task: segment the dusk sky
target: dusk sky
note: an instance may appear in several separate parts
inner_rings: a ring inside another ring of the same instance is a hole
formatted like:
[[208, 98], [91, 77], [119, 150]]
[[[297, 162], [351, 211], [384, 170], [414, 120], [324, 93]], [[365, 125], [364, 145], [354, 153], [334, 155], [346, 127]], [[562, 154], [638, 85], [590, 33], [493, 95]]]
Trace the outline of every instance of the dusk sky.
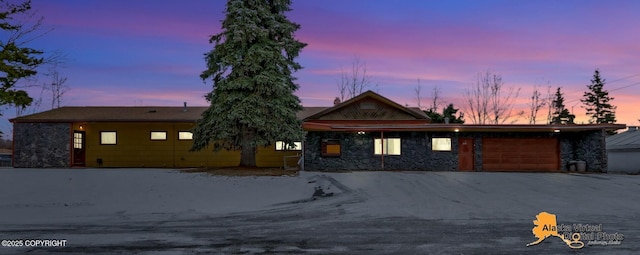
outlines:
[[[300, 87], [297, 93], [304, 106], [329, 106], [338, 94], [337, 83], [342, 68], [349, 68], [355, 55], [367, 64], [368, 73], [378, 86], [378, 93], [402, 104], [416, 105], [414, 90], [420, 78], [425, 105], [433, 86], [439, 86], [444, 101], [463, 108], [462, 94], [465, 88], [471, 85], [477, 73], [488, 71], [502, 75], [506, 87], [522, 88], [516, 109], [524, 108], [535, 84], [539, 84], [546, 95], [546, 86], [563, 87], [567, 108], [578, 116], [577, 123], [586, 122], [580, 100], [596, 68], [600, 70], [617, 110], [618, 123], [638, 126], [640, 91], [640, 1], [586, 1], [582, 0], [544, 1], [428, 1], [336, 0], [308, 1], [294, 0], [288, 18], [302, 26], [295, 37], [308, 44], [297, 60], [305, 68], [294, 74]], [[66, 65], [60, 70], [69, 87], [62, 104], [68, 106], [148, 106], [152, 105], [181, 106], [185, 101], [190, 105], [207, 106], [203, 95], [211, 89], [211, 82], [204, 83], [198, 76], [206, 66], [202, 55], [214, 46], [208, 43], [209, 36], [220, 32], [226, 1], [194, 0], [185, 1], [169, 0], [33, 0], [33, 6], [44, 19], [45, 26], [54, 29], [29, 45], [46, 51], [59, 50], [69, 56]], [[14, 109], [3, 109], [4, 119], [14, 117]], [[45, 97], [43, 110], [51, 106]], [[39, 91], [32, 91], [32, 96], [38, 97]], [[547, 115], [541, 113], [538, 119], [543, 120]]]

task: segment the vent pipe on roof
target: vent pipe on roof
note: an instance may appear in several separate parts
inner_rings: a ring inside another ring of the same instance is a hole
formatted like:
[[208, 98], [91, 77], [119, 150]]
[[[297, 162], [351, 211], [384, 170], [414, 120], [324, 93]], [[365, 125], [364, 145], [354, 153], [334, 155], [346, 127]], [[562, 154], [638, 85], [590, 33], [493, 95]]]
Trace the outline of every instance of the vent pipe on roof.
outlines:
[[183, 111], [186, 112], [187, 112], [187, 102], [184, 102], [184, 106]]

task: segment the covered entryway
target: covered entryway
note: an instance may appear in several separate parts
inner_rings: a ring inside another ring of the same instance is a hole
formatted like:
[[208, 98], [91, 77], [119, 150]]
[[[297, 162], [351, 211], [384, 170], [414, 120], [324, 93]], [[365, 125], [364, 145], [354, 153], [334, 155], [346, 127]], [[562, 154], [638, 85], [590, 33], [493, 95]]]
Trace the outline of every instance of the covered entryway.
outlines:
[[482, 142], [482, 165], [484, 171], [559, 171], [559, 151], [557, 138], [484, 138]]

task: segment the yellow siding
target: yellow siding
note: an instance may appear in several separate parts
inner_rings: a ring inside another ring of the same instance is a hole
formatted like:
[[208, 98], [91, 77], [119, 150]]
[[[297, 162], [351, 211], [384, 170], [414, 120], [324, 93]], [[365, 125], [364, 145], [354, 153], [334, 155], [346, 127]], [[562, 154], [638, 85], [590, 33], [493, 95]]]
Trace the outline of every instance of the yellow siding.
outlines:
[[[240, 165], [240, 152], [223, 150], [214, 153], [211, 148], [195, 152], [188, 151], [192, 144], [192, 140], [178, 140], [178, 131], [189, 131], [195, 123], [158, 123], [154, 122], [140, 123], [116, 123], [92, 122], [88, 123], [74, 123], [74, 130], [86, 131], [86, 167], [99, 167], [97, 159], [102, 158], [102, 167], [223, 167]], [[275, 151], [275, 145], [264, 148], [260, 146], [256, 155], [256, 162], [259, 167], [283, 167], [283, 155], [297, 155], [301, 151]], [[117, 131], [117, 145], [100, 145], [100, 131]], [[150, 136], [151, 131], [167, 131], [167, 140], [159, 141], [151, 141]], [[287, 160], [288, 167], [296, 164], [297, 158]]]
[[[284, 156], [291, 156], [300, 155], [302, 151], [276, 151], [274, 143], [272, 145], [265, 147], [261, 146], [257, 148], [256, 159], [256, 165], [259, 167], [283, 167], [284, 161]], [[287, 160], [287, 167], [296, 166], [298, 158], [294, 158], [288, 157]]]

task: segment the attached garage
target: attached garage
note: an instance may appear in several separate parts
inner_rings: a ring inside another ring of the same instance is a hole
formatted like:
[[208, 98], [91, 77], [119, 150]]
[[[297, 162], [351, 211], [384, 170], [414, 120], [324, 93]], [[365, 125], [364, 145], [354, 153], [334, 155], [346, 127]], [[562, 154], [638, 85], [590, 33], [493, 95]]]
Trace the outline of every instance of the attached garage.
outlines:
[[636, 174], [640, 174], [640, 127], [636, 126], [629, 126], [628, 130], [606, 138], [606, 147], [608, 158], [608, 172], [614, 172]]
[[547, 138], [484, 138], [482, 141], [483, 148], [482, 155], [482, 165], [484, 171], [559, 171], [560, 167], [560, 157], [558, 139], [555, 137]]

